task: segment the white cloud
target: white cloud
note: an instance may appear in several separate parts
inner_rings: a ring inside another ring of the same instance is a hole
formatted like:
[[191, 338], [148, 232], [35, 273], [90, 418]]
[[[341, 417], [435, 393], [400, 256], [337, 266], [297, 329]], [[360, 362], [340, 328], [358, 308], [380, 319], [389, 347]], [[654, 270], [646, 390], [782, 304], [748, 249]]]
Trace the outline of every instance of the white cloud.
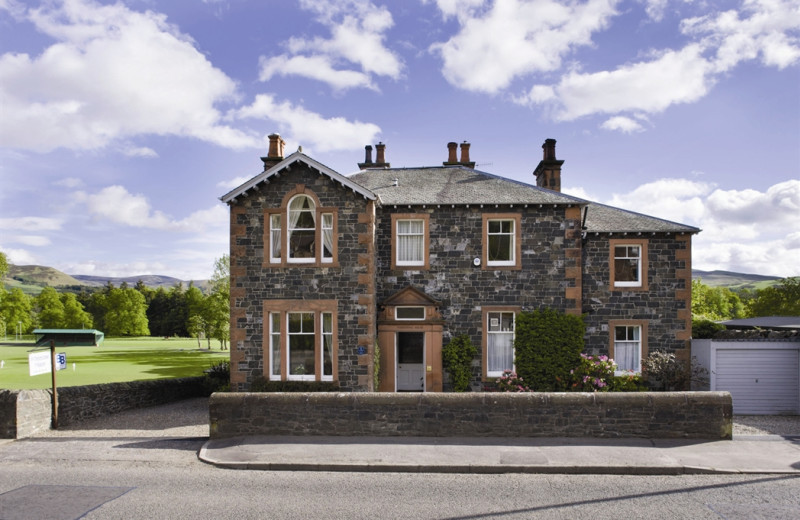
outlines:
[[53, 182], [53, 184], [57, 186], [62, 186], [68, 188], [76, 188], [83, 185], [83, 181], [81, 179], [73, 177], [69, 177]]
[[[559, 84], [553, 87], [557, 97], [556, 120], [572, 120], [588, 115], [601, 113], [616, 114], [621, 112], [636, 111], [647, 113], [656, 113], [664, 110], [673, 104], [694, 102], [706, 95], [714, 81], [711, 64], [703, 58], [701, 45], [690, 45], [680, 51], [667, 51], [652, 60], [623, 66], [615, 70], [592, 73], [571, 72], [563, 76]], [[530, 94], [524, 99], [531, 103], [541, 102], [536, 96]]]
[[28, 246], [37, 247], [41, 247], [49, 245], [53, 242], [47, 237], [36, 235], [12, 235], [5, 238], [11, 243], [17, 243], [22, 244]]
[[623, 116], [615, 116], [610, 118], [601, 124], [601, 128], [608, 130], [616, 130], [625, 133], [644, 132], [644, 128], [637, 120]]
[[140, 194], [132, 194], [123, 187], [117, 185], [107, 187], [94, 194], [76, 193], [75, 198], [80, 201], [84, 202], [90, 215], [97, 220], [139, 228], [146, 228], [164, 231], [179, 232], [202, 233], [209, 229], [216, 228], [227, 228], [229, 220], [227, 209], [221, 205], [216, 205], [208, 209], [196, 211], [184, 219], [178, 220], [172, 218], [159, 210], [154, 210], [146, 197]]
[[292, 38], [285, 43], [288, 53], [276, 56], [260, 58], [260, 80], [267, 81], [275, 75], [294, 75], [325, 82], [337, 91], [356, 87], [377, 89], [372, 79], [373, 75], [396, 79], [400, 77], [403, 67], [401, 59], [384, 45], [385, 34], [394, 24], [391, 14], [387, 8], [377, 6], [367, 0], [301, 0], [300, 4], [303, 9], [310, 11], [316, 16], [316, 21], [327, 27], [331, 33], [331, 37]]
[[268, 94], [257, 95], [252, 104], [229, 113], [227, 117], [240, 119], [247, 118], [269, 119], [277, 123], [282, 131], [287, 130], [287, 138], [307, 147], [312, 147], [319, 152], [338, 150], [346, 150], [361, 147], [365, 143], [373, 142], [381, 129], [375, 124], [347, 120], [341, 117], [325, 119], [320, 115], [288, 102], [276, 102], [273, 96]]
[[253, 177], [251, 176], [241, 176], [231, 179], [218, 182], [216, 186], [222, 188], [230, 190], [239, 186], [240, 186]]
[[[651, 114], [659, 113], [676, 104], [693, 103], [707, 95], [715, 84], [742, 62], [758, 60], [765, 66], [782, 69], [800, 62], [800, 8], [796, 0], [743, 0], [738, 9], [684, 19], [677, 28], [688, 41], [682, 48], [651, 50], [635, 62], [622, 64], [608, 70], [585, 72], [582, 63], [573, 64], [551, 85], [536, 83], [525, 94], [512, 96], [512, 100], [520, 104], [543, 107], [556, 121], [569, 121], [596, 114], [615, 115], [600, 126], [604, 129], [627, 132], [645, 130], [643, 125], [630, 116], [632, 112]], [[497, 92], [507, 88], [513, 79], [543, 72], [561, 71], [563, 57], [577, 47], [591, 45], [591, 34], [609, 28], [609, 19], [615, 15], [616, 2], [589, 2], [568, 7], [552, 8], [548, 0], [496, 2], [486, 13], [477, 8], [464, 8], [461, 15], [462, 33], [438, 47], [444, 59], [443, 74], [453, 85], [470, 90]], [[668, 0], [640, 0], [650, 20], [662, 23]], [[441, 0], [440, 7], [449, 13], [458, 8], [459, 3]], [[554, 39], [548, 35], [562, 23], [568, 27]], [[577, 16], [574, 24], [571, 16], [565, 19], [564, 11]], [[697, 9], [709, 9], [708, 4], [692, 6]]]
[[13, 217], [11, 218], [0, 218], [0, 229], [35, 232], [42, 231], [53, 231], [60, 230], [63, 224], [62, 220], [57, 218], [41, 217]]
[[800, 180], [792, 180], [776, 184], [763, 191], [751, 190], [723, 190], [711, 184], [683, 179], [663, 179], [640, 186], [628, 193], [615, 194], [608, 203], [615, 206], [698, 227], [703, 231], [693, 239], [693, 264], [695, 268], [706, 270], [720, 269], [741, 272], [781, 276], [800, 276], [800, 265], [797, 261], [800, 245], [800, 232], [795, 231], [800, 217]]
[[6, 254], [9, 263], [15, 265], [38, 265], [39, 261], [37, 256], [26, 250], [22, 249], [15, 249], [3, 247], [0, 244], [0, 250]]
[[683, 20], [680, 30], [688, 35], [700, 36], [705, 45], [715, 51], [714, 61], [718, 72], [726, 72], [742, 62], [758, 59], [765, 65], [784, 68], [800, 60], [800, 41], [797, 36], [800, 31], [800, 8], [796, 0], [743, 0], [741, 9], [742, 13], [750, 16], [740, 17], [740, 13], [734, 10]]
[[[47, 152], [60, 147], [75, 149], [95, 149], [104, 147], [117, 140], [144, 134], [175, 135], [193, 137], [232, 148], [257, 147], [261, 144], [251, 136], [220, 124], [221, 115], [216, 104], [236, 100], [236, 83], [211, 64], [196, 48], [192, 40], [166, 21], [166, 16], [151, 11], [135, 12], [121, 4], [101, 5], [90, 0], [67, 0], [58, 6], [48, 3], [39, 8], [26, 10], [23, 15], [41, 32], [57, 41], [37, 56], [10, 52], [0, 55], [0, 91], [4, 106], [4, 123], [0, 128], [0, 140], [8, 147]], [[148, 149], [130, 148], [135, 155], [152, 155]]]
[[496, 2], [486, 9], [477, 9], [477, 3], [439, 2], [444, 14], [455, 14], [461, 25], [461, 31], [447, 41], [435, 44], [430, 48], [441, 55], [443, 62], [443, 76], [453, 85], [467, 90], [494, 93], [504, 89], [516, 78], [538, 72], [556, 71], [561, 67], [563, 58], [578, 47], [592, 45], [592, 34], [606, 28], [616, 12], [617, 0], [591, 0], [581, 3], [565, 3], [552, 0], [508, 0]]

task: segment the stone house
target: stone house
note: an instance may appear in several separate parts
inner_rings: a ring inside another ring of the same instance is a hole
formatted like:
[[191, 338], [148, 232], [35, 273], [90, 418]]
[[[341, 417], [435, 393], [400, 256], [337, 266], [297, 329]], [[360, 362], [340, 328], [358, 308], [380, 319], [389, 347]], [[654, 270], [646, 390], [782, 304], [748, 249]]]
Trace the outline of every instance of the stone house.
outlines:
[[[586, 353], [611, 355], [623, 369], [638, 371], [649, 349], [660, 348], [688, 357], [691, 332], [691, 238], [696, 228], [580, 199], [560, 192], [562, 160], [556, 159], [554, 139], [545, 140], [542, 159], [532, 173], [536, 184], [527, 184], [477, 170], [469, 157], [470, 143], [448, 143], [448, 158], [439, 166], [394, 169], [386, 160], [384, 143], [377, 144], [374, 162], [370, 145], [356, 175], [344, 176], [299, 151], [284, 157], [284, 141], [273, 133], [263, 172], [220, 198], [230, 206], [231, 324], [231, 381], [233, 390], [246, 390], [256, 378], [287, 381], [331, 381], [344, 391], [441, 391], [447, 387], [441, 354], [441, 346], [457, 335], [468, 334], [481, 353], [474, 363], [474, 388], [512, 368], [516, 313], [546, 307], [586, 317]], [[376, 365], [380, 373], [375, 387]]]

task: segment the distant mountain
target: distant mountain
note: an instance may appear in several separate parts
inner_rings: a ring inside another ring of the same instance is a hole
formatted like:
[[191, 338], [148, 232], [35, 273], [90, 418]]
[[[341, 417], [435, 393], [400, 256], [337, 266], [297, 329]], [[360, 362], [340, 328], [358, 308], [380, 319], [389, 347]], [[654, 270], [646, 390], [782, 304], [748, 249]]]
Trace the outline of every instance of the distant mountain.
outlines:
[[[130, 286], [135, 285], [140, 279], [148, 287], [155, 289], [161, 287], [170, 288], [182, 282], [187, 287], [189, 282], [172, 277], [157, 275], [146, 275], [126, 277], [95, 276], [85, 275], [69, 275], [51, 267], [32, 265], [25, 266], [9, 265], [9, 271], [3, 282], [9, 288], [19, 288], [29, 294], [38, 294], [44, 286], [50, 286], [60, 290], [76, 291], [82, 288], [91, 289], [105, 286], [109, 281], [118, 288], [124, 281]], [[194, 285], [203, 290], [207, 289], [207, 280], [194, 281]]]
[[693, 279], [700, 279], [704, 285], [712, 287], [726, 287], [732, 290], [747, 289], [761, 289], [778, 283], [783, 279], [779, 277], [739, 273], [719, 270], [709, 271], [705, 271], [693, 269], [692, 274]]

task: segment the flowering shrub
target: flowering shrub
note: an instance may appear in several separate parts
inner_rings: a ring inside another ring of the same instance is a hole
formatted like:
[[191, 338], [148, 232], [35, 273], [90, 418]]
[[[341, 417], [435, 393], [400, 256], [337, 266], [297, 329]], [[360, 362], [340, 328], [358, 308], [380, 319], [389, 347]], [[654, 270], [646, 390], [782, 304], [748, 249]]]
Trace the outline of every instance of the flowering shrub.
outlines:
[[520, 377], [514, 372], [510, 370], [505, 370], [502, 375], [496, 381], [496, 386], [499, 391], [506, 392], [529, 392], [530, 388], [525, 383], [521, 377]]
[[584, 354], [581, 354], [581, 361], [578, 367], [570, 371], [570, 377], [571, 381], [568, 388], [570, 391], [587, 392], [607, 391], [611, 389], [610, 384], [614, 378], [615, 364], [613, 360], [603, 355], [596, 357]]

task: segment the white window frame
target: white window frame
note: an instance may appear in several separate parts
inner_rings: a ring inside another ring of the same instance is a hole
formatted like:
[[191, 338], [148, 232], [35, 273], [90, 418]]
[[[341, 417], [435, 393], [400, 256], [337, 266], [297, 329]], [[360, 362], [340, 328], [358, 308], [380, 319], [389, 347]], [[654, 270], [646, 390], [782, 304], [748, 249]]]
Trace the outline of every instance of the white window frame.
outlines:
[[[619, 347], [623, 346], [627, 347], [633, 345], [638, 350], [637, 354], [638, 360], [638, 368], [633, 370], [621, 368], [618, 363], [615, 371], [615, 375], [623, 375], [632, 373], [641, 374], [642, 354], [642, 343], [643, 327], [640, 325], [628, 325], [622, 324], [614, 326], [613, 334], [614, 342], [614, 360], [616, 364], [619, 357]], [[617, 340], [617, 334], [618, 329], [625, 329], [625, 340]], [[629, 331], [635, 331], [635, 336], [638, 336], [638, 339], [628, 339], [629, 335]]]
[[270, 241], [269, 248], [270, 254], [269, 258], [271, 263], [281, 263], [282, 239], [282, 215], [279, 213], [274, 213], [269, 215], [270, 229]]
[[[425, 225], [425, 219], [419, 218], [398, 218], [395, 222], [395, 229], [396, 251], [395, 265], [400, 266], [425, 266], [426, 244], [425, 238], [426, 234]], [[401, 237], [418, 237], [420, 244], [420, 259], [406, 260], [400, 260], [401, 249]], [[400, 232], [401, 223], [410, 223], [417, 222], [421, 223], [421, 230], [418, 232]]]
[[[320, 355], [318, 361], [320, 369], [320, 381], [333, 381], [333, 374], [332, 372], [334, 363], [333, 354], [333, 313], [322, 311], [322, 312], [315, 313], [319, 315], [320, 325], [319, 329], [321, 333], [320, 338], [321, 343], [319, 347], [320, 351]], [[331, 352], [331, 374], [325, 374], [325, 353], [326, 341], [329, 341]], [[329, 330], [326, 326], [325, 316], [329, 316]]]
[[[511, 218], [488, 218], [486, 226], [486, 248], [487, 246], [486, 260], [488, 266], [514, 266], [517, 264], [516, 253], [516, 220]], [[510, 236], [509, 251], [510, 260], [492, 260], [489, 258], [490, 244], [490, 236]], [[501, 232], [491, 232], [492, 223], [501, 222]], [[511, 232], [502, 232], [502, 222], [511, 222]]]
[[[615, 273], [614, 284], [617, 287], [642, 287], [642, 246], [638, 244], [616, 244], [614, 247], [614, 264], [613, 268]], [[617, 279], [616, 262], [618, 260], [626, 260], [624, 261], [636, 260], [636, 274], [637, 280], [633, 281], [621, 281]], [[617, 248], [625, 248], [626, 254], [623, 256], [617, 256]], [[638, 256], [630, 256], [630, 248], [636, 249]]]
[[[317, 339], [317, 317], [320, 313], [312, 311], [307, 311], [299, 310], [286, 312], [286, 319], [285, 323], [286, 329], [286, 353], [285, 368], [287, 376], [287, 380], [310, 381], [316, 380], [317, 366], [314, 367], [314, 371], [310, 374], [293, 374], [290, 367], [291, 353], [291, 338], [294, 336], [313, 336], [312, 344], [316, 347]], [[310, 334], [302, 329], [303, 318], [301, 320], [301, 332], [291, 332], [289, 327], [290, 317], [294, 314], [313, 314], [314, 329]], [[319, 363], [318, 359], [315, 363]]]
[[[281, 365], [280, 361], [281, 343], [282, 338], [280, 325], [281, 321], [280, 318], [281, 312], [268, 312], [269, 326], [269, 336], [270, 340], [269, 345], [269, 376], [270, 380], [279, 380], [281, 376]], [[275, 341], [277, 341], [277, 360], [275, 354]]]
[[[320, 218], [321, 222], [321, 230], [322, 244], [320, 244], [321, 250], [321, 262], [326, 263], [333, 263], [334, 234], [333, 213], [322, 213]], [[330, 252], [326, 255], [326, 244], [325, 246], [326, 236], [330, 243]]]
[[[308, 195], [304, 194], [299, 194], [292, 197], [287, 204], [287, 221], [285, 226], [287, 230], [286, 249], [287, 262], [292, 263], [315, 263], [317, 258], [318, 238], [318, 233], [317, 226], [319, 225], [316, 213], [316, 205], [314, 199]], [[314, 243], [313, 254], [309, 257], [296, 257], [292, 256], [292, 234], [295, 232], [309, 232], [310, 230], [314, 235]], [[314, 224], [313, 228], [304, 227], [300, 228], [292, 225], [292, 212], [307, 212], [311, 214]], [[292, 210], [292, 203], [301, 198], [307, 199], [311, 207], [310, 209]]]
[[[504, 370], [510, 370], [515, 371], [514, 358], [514, 345], [516, 329], [516, 314], [514, 311], [490, 310], [486, 312], [486, 318], [485, 331], [487, 339], [486, 372], [486, 377], [498, 377], [502, 376]], [[489, 370], [489, 360], [491, 357], [490, 347], [493, 342], [491, 339], [495, 335], [503, 335], [511, 337], [511, 366], [500, 370]], [[495, 331], [491, 331], [493, 315], [496, 315], [499, 320], [498, 325], [502, 330], [503, 314], [511, 314], [512, 331], [507, 331], [501, 330]]]
[[[395, 320], [400, 321], [418, 321], [425, 320], [425, 306], [399, 306], [395, 308]], [[416, 318], [400, 318], [398, 312], [401, 309], [422, 309], [422, 317]]]

